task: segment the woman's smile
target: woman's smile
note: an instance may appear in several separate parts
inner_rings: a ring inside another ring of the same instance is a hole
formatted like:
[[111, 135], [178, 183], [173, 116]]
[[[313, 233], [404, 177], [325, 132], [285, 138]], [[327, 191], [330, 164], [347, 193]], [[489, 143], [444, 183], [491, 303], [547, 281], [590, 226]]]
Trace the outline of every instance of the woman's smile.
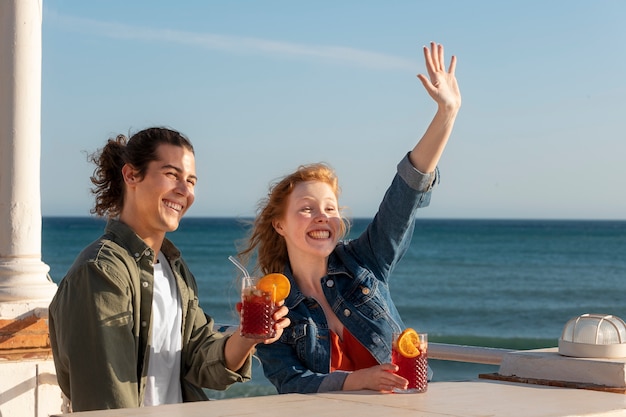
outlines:
[[308, 233], [308, 236], [314, 239], [326, 239], [330, 238], [331, 234], [332, 233], [328, 230], [313, 230]]

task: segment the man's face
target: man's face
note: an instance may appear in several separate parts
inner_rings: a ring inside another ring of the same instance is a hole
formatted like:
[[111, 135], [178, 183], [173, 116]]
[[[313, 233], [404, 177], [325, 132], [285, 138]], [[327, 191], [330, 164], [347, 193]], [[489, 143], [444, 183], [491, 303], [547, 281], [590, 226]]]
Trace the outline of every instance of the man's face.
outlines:
[[123, 204], [134, 204], [132, 227], [141, 236], [149, 236], [155, 233], [160, 234], [176, 230], [183, 215], [193, 203], [195, 198], [194, 190], [197, 179], [195, 168], [195, 158], [193, 153], [185, 148], [164, 143], [157, 148], [157, 159], [149, 163], [143, 179], [129, 183], [127, 179], [127, 186], [134, 188], [130, 199]]

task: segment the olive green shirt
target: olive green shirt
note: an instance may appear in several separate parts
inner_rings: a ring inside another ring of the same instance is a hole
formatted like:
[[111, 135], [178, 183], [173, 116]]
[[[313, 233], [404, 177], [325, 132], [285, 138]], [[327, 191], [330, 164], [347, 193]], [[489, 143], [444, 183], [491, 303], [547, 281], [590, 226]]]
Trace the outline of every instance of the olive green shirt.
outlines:
[[[117, 408], [138, 407], [142, 404], [148, 367], [153, 287], [153, 266], [154, 252], [126, 225], [116, 220], [109, 220], [104, 235], [83, 250], [61, 282], [49, 308], [49, 321], [50, 339], [59, 385], [65, 395], [71, 400], [73, 411]], [[182, 330], [181, 384], [184, 401], [207, 400], [201, 387], [218, 390], [222, 390], [234, 383], [248, 381], [251, 376], [251, 356], [240, 370], [234, 372], [226, 368], [224, 352], [226, 337], [213, 330], [213, 320], [205, 315], [199, 304], [196, 282], [176, 247], [166, 238], [160, 250], [167, 258], [175, 276], [181, 301], [183, 319]]]

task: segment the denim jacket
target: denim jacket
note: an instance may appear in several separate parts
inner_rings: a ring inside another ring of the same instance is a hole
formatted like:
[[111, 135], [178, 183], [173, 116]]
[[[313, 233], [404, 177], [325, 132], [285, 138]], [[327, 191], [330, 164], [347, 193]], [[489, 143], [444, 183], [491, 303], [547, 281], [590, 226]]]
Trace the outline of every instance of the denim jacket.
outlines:
[[[430, 174], [423, 174], [416, 170], [406, 156], [398, 165], [398, 170], [379, 207], [377, 214], [364, 232], [357, 239], [340, 242], [329, 256], [327, 275], [321, 278], [321, 284], [325, 295], [334, 312], [348, 331], [365, 346], [379, 363], [390, 362], [392, 333], [404, 329], [402, 320], [391, 298], [388, 284], [390, 275], [410, 244], [414, 227], [414, 215], [417, 209], [428, 205], [432, 188], [438, 181], [438, 170]], [[331, 354], [330, 331], [323, 309], [314, 299], [305, 297], [296, 284], [288, 264], [284, 272], [291, 282], [292, 289], [284, 304], [289, 308], [290, 327], [285, 329], [279, 341], [272, 344], [257, 346], [257, 353], [263, 365], [265, 375], [276, 387], [279, 393], [309, 393], [341, 390], [348, 372], [342, 371], [330, 372]]]

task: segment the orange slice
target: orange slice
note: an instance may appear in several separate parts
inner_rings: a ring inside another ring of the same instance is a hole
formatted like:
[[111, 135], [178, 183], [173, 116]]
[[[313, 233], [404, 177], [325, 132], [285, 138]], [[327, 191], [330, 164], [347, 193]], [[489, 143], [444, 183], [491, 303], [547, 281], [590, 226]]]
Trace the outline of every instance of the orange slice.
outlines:
[[416, 331], [412, 328], [408, 328], [400, 334], [397, 340], [397, 349], [399, 353], [408, 358], [412, 358], [416, 357], [420, 355], [420, 351], [418, 347], [420, 343], [418, 335]]
[[273, 294], [274, 299], [273, 300], [275, 303], [283, 300], [289, 295], [290, 289], [290, 283], [288, 279], [285, 275], [278, 273], [272, 273], [262, 277], [257, 283], [256, 287], [262, 291], [267, 292]]

